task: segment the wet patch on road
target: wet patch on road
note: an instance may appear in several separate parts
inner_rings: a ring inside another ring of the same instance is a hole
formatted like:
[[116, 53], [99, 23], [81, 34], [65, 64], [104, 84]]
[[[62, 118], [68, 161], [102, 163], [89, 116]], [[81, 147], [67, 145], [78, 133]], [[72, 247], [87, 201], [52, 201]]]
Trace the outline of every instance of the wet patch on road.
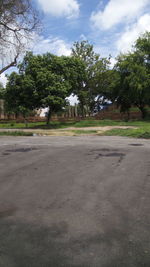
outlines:
[[11, 152], [9, 153], [14, 152], [28, 152], [33, 151], [38, 149], [36, 148], [20, 148], [16, 149], [6, 150], [6, 152]]
[[0, 207], [0, 219], [14, 215], [15, 211], [16, 213], [16, 208], [14, 207]]
[[11, 154], [12, 153], [20, 153], [18, 152], [22, 153], [34, 151], [39, 149], [35, 148], [14, 148], [16, 149], [11, 149], [7, 150], [2, 153], [2, 156], [6, 156]]
[[145, 146], [142, 144], [138, 143], [134, 143], [132, 144], [128, 144], [131, 146], [138, 146], [136, 147], [141, 146]]

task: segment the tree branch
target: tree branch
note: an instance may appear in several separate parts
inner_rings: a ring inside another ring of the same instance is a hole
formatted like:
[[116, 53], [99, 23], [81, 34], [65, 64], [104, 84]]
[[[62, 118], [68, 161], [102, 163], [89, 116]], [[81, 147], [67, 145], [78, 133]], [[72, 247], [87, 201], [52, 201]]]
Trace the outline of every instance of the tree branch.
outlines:
[[19, 52], [15, 57], [13, 61], [11, 63], [4, 67], [0, 70], [0, 74], [1, 74], [11, 67], [16, 66], [17, 62], [17, 59], [19, 55]]

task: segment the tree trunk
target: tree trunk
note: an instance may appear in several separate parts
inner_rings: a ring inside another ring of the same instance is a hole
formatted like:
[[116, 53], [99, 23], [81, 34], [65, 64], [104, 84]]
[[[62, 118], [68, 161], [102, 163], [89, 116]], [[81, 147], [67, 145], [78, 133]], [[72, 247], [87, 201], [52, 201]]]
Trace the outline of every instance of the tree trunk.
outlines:
[[47, 125], [49, 125], [52, 113], [51, 112], [50, 106], [48, 111], [47, 118]]
[[130, 119], [130, 111], [128, 109], [127, 114], [127, 121], [131, 120]]
[[84, 110], [84, 105], [85, 104], [81, 103], [81, 114], [83, 119], [85, 117]]
[[26, 118], [24, 116], [24, 122], [26, 129], [28, 126], [28, 122]]
[[142, 115], [142, 119], [146, 119], [145, 118], [147, 114], [147, 112], [146, 108], [142, 106], [143, 107], [139, 107], [140, 110]]

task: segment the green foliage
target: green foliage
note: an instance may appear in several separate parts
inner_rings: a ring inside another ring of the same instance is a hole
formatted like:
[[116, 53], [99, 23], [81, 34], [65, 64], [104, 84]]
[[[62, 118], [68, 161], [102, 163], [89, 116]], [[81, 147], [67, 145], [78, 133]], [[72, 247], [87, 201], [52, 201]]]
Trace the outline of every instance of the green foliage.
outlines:
[[75, 90], [75, 87], [79, 87], [80, 77], [83, 73], [82, 70], [84, 67], [83, 63], [79, 60], [75, 58], [65, 57], [58, 57], [49, 53], [43, 55], [39, 55], [35, 56], [30, 52], [25, 55], [23, 62], [19, 66], [19, 74], [13, 73], [9, 76], [8, 86], [7, 84], [6, 102], [7, 110], [11, 112], [17, 113], [28, 114], [29, 111], [35, 109], [35, 108], [48, 107], [49, 109], [47, 117], [47, 123], [49, 123], [52, 114], [60, 111], [66, 104], [66, 97], [69, 96], [72, 91]]
[[8, 82], [6, 87], [5, 98], [5, 106], [6, 110], [8, 113], [21, 114], [25, 117], [37, 106], [35, 95], [35, 90], [36, 90], [34, 81], [33, 81], [29, 75], [20, 75], [14, 72], [9, 75], [8, 77]]
[[72, 130], [72, 132], [76, 135], [93, 135], [97, 134], [97, 131], [95, 130]]
[[4, 88], [2, 83], [0, 81], [0, 99], [4, 99], [5, 97], [5, 88]]
[[42, 55], [34, 55], [30, 52], [28, 52], [19, 66], [19, 74], [13, 72], [8, 78], [8, 83], [5, 91], [0, 85], [0, 97], [5, 99], [7, 112], [18, 114], [21, 113], [25, 118], [33, 109], [44, 107], [48, 107], [47, 122], [49, 123], [52, 114], [63, 111], [66, 106], [66, 97], [73, 93], [77, 95], [79, 102], [79, 109], [83, 117], [91, 114], [94, 109], [98, 111], [100, 106], [110, 100], [114, 103], [117, 103], [121, 112], [130, 112], [131, 107], [137, 107], [141, 111], [143, 118], [145, 118], [147, 109], [150, 104], [150, 33], [147, 32], [137, 40], [131, 53], [118, 55], [117, 62], [114, 68], [110, 70], [110, 59], [102, 58], [94, 52], [93, 46], [87, 41], [75, 42], [72, 48], [72, 55], [68, 57], [63, 56], [59, 57], [49, 53]]
[[146, 32], [146, 34], [139, 38], [136, 43], [134, 47], [134, 51], [125, 55], [120, 55], [118, 58], [117, 63], [114, 69], [114, 74], [115, 72], [113, 87], [112, 84], [114, 98], [116, 98], [118, 104], [123, 112], [128, 111], [132, 106], [136, 106], [140, 109], [143, 119], [146, 115], [146, 106], [150, 106], [150, 34]]
[[95, 53], [93, 49], [93, 45], [92, 45], [87, 41], [84, 40], [80, 42], [75, 42], [73, 45], [72, 50], [72, 54], [74, 57], [82, 59], [82, 60], [86, 65], [86, 70], [88, 71], [91, 66], [95, 64], [95, 62], [97, 62], [99, 58], [99, 55]]
[[81, 77], [81, 81], [80, 81], [79, 85], [74, 92], [78, 97], [82, 112], [82, 114], [83, 118], [86, 114], [85, 110], [89, 112], [87, 113], [90, 114], [94, 109], [96, 96], [97, 98], [97, 105], [99, 105], [99, 103], [104, 91], [106, 92], [106, 88], [108, 83], [108, 78], [109, 74], [108, 71], [109, 60], [104, 58], [100, 58], [100, 55], [95, 53], [92, 45], [87, 41], [83, 41], [79, 42], [75, 42], [72, 48], [72, 55], [75, 57], [83, 61], [85, 67], [83, 71], [84, 73], [83, 77]]
[[147, 128], [145, 129], [146, 128], [132, 129], [113, 129], [108, 131], [104, 133], [104, 135], [111, 136], [123, 136], [137, 138], [141, 138], [150, 139], [150, 126], [148, 130]]
[[[139, 138], [144, 138], [149, 139], [150, 137], [150, 122], [148, 121], [136, 121], [124, 122], [120, 121], [104, 120], [83, 120], [79, 122], [70, 121], [66, 122], [51, 121], [49, 125], [45, 125], [43, 122], [39, 123], [28, 123], [28, 128], [35, 129], [33, 128], [43, 129], [60, 129], [72, 126], [82, 129], [73, 130], [69, 130], [72, 132], [76, 135], [81, 134], [103, 135], [116, 136], [116, 135], [123, 136]], [[83, 129], [81, 128], [88, 127], [93, 127], [95, 126], [102, 126], [100, 127], [107, 126], [133, 126], [136, 128], [120, 129], [113, 129], [103, 133], [99, 133], [98, 130], [94, 129]], [[24, 128], [24, 124], [12, 122], [14, 123], [2, 123], [0, 124], [0, 128], [13, 128], [15, 129]], [[33, 135], [33, 131], [29, 133], [21, 131], [15, 131], [6, 132], [4, 129], [3, 132], [0, 132], [0, 135]], [[42, 133], [42, 129], [40, 133], [40, 134], [45, 133], [45, 130]]]
[[0, 136], [33, 136], [33, 133], [29, 132], [19, 131], [3, 131], [5, 132], [0, 132]]

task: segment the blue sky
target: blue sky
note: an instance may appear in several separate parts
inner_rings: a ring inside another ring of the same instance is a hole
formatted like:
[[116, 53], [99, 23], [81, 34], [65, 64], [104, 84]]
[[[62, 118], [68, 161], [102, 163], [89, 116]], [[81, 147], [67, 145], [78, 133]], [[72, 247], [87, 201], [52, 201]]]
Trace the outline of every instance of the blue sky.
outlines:
[[150, 31], [150, 0], [81, 0], [34, 0], [36, 6], [39, 10], [41, 14], [43, 26], [38, 41], [34, 47], [35, 54], [48, 51], [59, 55], [64, 54], [68, 55], [70, 52], [70, 48], [74, 41], [79, 41], [83, 39], [89, 40], [94, 46], [95, 51], [100, 53], [102, 57], [111, 54], [113, 58], [120, 52], [127, 52], [140, 34], [146, 31]]
[[[34, 42], [31, 48], [35, 54], [39, 54], [49, 52], [59, 55], [70, 55], [70, 49], [75, 41], [88, 40], [94, 47], [95, 51], [99, 53], [103, 57], [107, 57], [110, 53], [112, 56], [112, 65], [115, 61], [115, 57], [121, 52], [126, 52], [130, 50], [138, 36], [146, 31], [150, 31], [150, 0], [31, 0], [39, 11], [42, 23], [42, 28], [40, 33], [34, 35]], [[0, 78], [1, 81], [5, 83], [6, 79], [3, 73]]]

